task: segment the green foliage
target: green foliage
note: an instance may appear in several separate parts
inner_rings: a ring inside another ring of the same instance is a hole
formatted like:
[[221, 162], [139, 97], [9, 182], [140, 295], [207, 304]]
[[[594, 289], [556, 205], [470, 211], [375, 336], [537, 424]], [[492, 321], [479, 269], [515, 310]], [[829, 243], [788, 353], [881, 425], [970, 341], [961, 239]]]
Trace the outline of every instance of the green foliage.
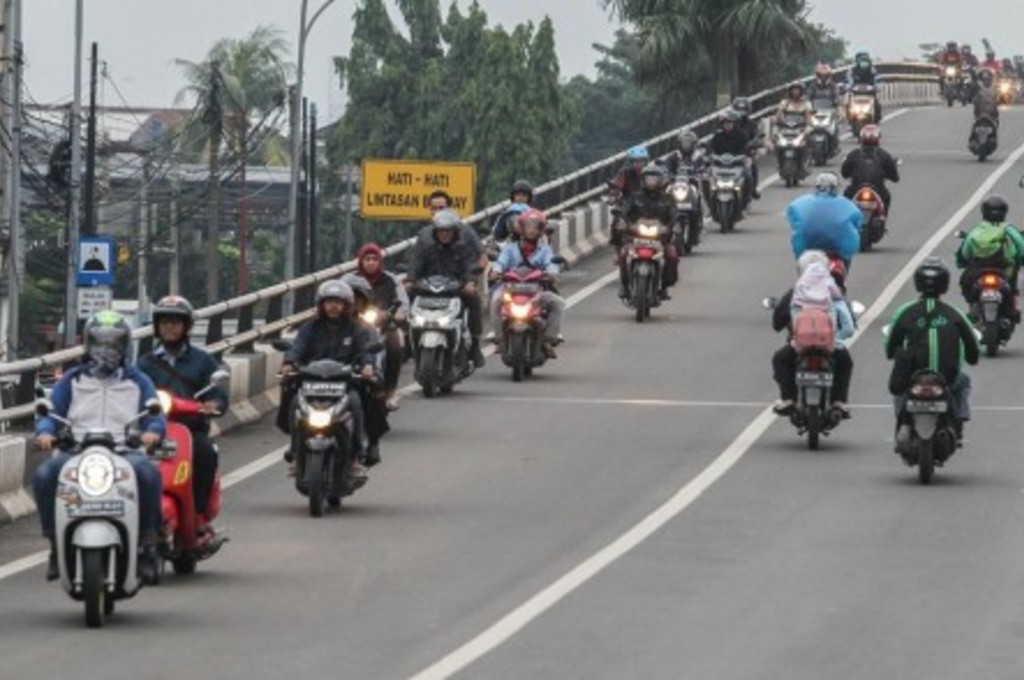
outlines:
[[36, 211], [24, 213], [23, 224], [25, 231], [25, 275], [19, 311], [20, 331], [20, 346], [17, 350], [21, 356], [35, 355], [50, 350], [46, 334], [54, 331], [63, 319], [66, 273], [64, 268], [65, 250], [58, 245], [65, 221], [55, 213]]
[[403, 0], [398, 3], [405, 27], [400, 31], [393, 23], [382, 0], [363, 0], [357, 5], [351, 52], [336, 61], [337, 73], [350, 98], [346, 113], [328, 145], [328, 157], [334, 176], [344, 164], [370, 157], [476, 161], [478, 186], [477, 205], [484, 205], [504, 198], [513, 179], [523, 176], [539, 182], [568, 170], [570, 140], [576, 125], [576, 111], [560, 85], [553, 24], [546, 18], [537, 26], [522, 23], [511, 30], [489, 27], [485, 13], [475, 1], [462, 13], [454, 2], [442, 22], [439, 0]]

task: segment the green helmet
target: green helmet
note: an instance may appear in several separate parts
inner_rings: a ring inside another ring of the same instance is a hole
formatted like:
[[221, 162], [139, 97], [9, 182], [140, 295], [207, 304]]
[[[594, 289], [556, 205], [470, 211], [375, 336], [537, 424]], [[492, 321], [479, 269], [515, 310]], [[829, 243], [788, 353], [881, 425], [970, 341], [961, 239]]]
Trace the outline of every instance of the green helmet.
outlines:
[[111, 310], [104, 310], [93, 315], [84, 325], [84, 345], [87, 357], [94, 363], [98, 372], [104, 376], [111, 375], [118, 369], [126, 366], [131, 344], [131, 327], [127, 320], [119, 313]]

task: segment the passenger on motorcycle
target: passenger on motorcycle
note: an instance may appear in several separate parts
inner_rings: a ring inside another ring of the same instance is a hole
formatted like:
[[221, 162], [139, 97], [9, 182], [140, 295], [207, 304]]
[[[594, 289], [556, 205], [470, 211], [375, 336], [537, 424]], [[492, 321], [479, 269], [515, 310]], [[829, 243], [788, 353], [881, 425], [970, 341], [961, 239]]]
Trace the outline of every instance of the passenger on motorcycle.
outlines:
[[[641, 219], [655, 219], [670, 227], [674, 224], [676, 214], [674, 202], [666, 191], [669, 180], [666, 168], [656, 163], [650, 163], [644, 168], [642, 176], [642, 190], [627, 197], [622, 207], [621, 233], [618, 241], [624, 245], [633, 240], [628, 231], [628, 226]], [[670, 232], [664, 237], [665, 259], [659, 296], [663, 301], [672, 299], [667, 289], [675, 285], [678, 279], [679, 256]], [[625, 299], [628, 295], [628, 284], [629, 276], [626, 247], [618, 249], [618, 261], [620, 272], [619, 297]]]
[[761, 199], [761, 194], [758, 187], [759, 183], [759, 170], [757, 159], [756, 149], [763, 146], [763, 134], [757, 121], [751, 119], [751, 105], [749, 99], [742, 97], [736, 97], [732, 104], [732, 108], [740, 116], [736, 126], [747, 135], [748, 143], [748, 155], [750, 159], [751, 196], [755, 199]]
[[1021, 322], [1020, 313], [1015, 301], [1019, 294], [1017, 285], [1018, 273], [1024, 261], [1024, 238], [1016, 228], [1005, 221], [1008, 211], [1008, 204], [1001, 196], [993, 195], [986, 198], [981, 207], [983, 221], [972, 229], [965, 237], [956, 255], [957, 267], [964, 270], [960, 280], [961, 292], [968, 303], [976, 302], [978, 296], [975, 285], [979, 276], [987, 269], [1002, 270], [1013, 294], [1003, 299], [1003, 315], [1016, 323]]
[[890, 322], [890, 332], [885, 344], [886, 358], [895, 361], [890, 386], [897, 418], [896, 453], [905, 453], [911, 437], [910, 425], [903, 422], [904, 395], [907, 385], [901, 384], [904, 376], [908, 377], [918, 370], [932, 370], [942, 374], [953, 397], [954, 425], [958, 440], [962, 438], [964, 422], [970, 420], [969, 399], [971, 384], [968, 374], [962, 370], [963, 362], [974, 366], [978, 362], [980, 351], [978, 342], [968, 319], [957, 309], [941, 301], [941, 297], [949, 288], [950, 272], [939, 258], [927, 258], [915, 271], [914, 284], [920, 295], [919, 299], [905, 304], [896, 311]]
[[[472, 249], [478, 262], [482, 268], [486, 266], [487, 258], [480, 237], [471, 226], [463, 222], [459, 225], [460, 239]], [[428, 207], [432, 215], [436, 215], [440, 211], [452, 209], [453, 203], [451, 196], [443, 190], [435, 190], [428, 198]], [[431, 243], [433, 234], [433, 228], [432, 223], [423, 227], [417, 235], [417, 246], [421, 243]]]
[[409, 297], [404, 287], [395, 275], [385, 271], [383, 266], [384, 252], [376, 243], [367, 243], [358, 252], [358, 273], [371, 285], [373, 302], [384, 311], [394, 308], [392, 319], [398, 327], [385, 329], [383, 340], [385, 348], [384, 385], [386, 392], [386, 402], [389, 410], [397, 410], [399, 405], [399, 397], [396, 391], [402, 362], [404, 357], [402, 332], [400, 329], [407, 323], [410, 306]]
[[[137, 367], [150, 378], [158, 390], [165, 390], [176, 396], [189, 400], [198, 392], [211, 385], [212, 375], [222, 367], [213, 356], [201, 348], [191, 345], [189, 335], [194, 323], [193, 307], [187, 299], [173, 294], [162, 298], [157, 302], [152, 312], [154, 335], [160, 343], [155, 349], [138, 360]], [[193, 491], [197, 517], [205, 519], [218, 467], [218, 450], [209, 436], [210, 426], [208, 416], [187, 416], [180, 420], [192, 433], [193, 453]], [[228, 397], [220, 387], [213, 387], [203, 395], [203, 412], [208, 415], [219, 415], [228, 408]], [[214, 534], [212, 524], [196, 528], [199, 534]]]
[[[320, 283], [315, 296], [317, 316], [301, 326], [293, 344], [284, 355], [281, 371], [284, 376], [294, 374], [298, 367], [317, 360], [328, 359], [351, 365], [357, 376], [363, 380], [372, 380], [375, 376], [375, 356], [366, 349], [373, 341], [373, 334], [353, 320], [354, 294], [350, 286], [338, 279]], [[366, 478], [366, 469], [361, 461], [365, 456], [363, 400], [358, 385], [353, 381], [349, 387], [349, 398], [353, 421], [353, 433], [352, 442], [353, 462], [350, 474], [355, 478]], [[281, 398], [277, 419], [278, 428], [292, 435], [292, 403], [299, 386], [292, 381], [282, 382]], [[285, 459], [289, 464], [289, 474], [294, 474], [294, 451], [290, 448], [285, 454]]]
[[[736, 156], [748, 156], [751, 149], [751, 140], [746, 133], [740, 126], [741, 115], [731, 108], [724, 111], [719, 118], [720, 128], [712, 137], [709, 143], [711, 154], [716, 155], [730, 154]], [[746, 164], [746, 181], [752, 197], [759, 198], [760, 194], [754, 182], [754, 163], [748, 160]]]
[[529, 209], [533, 199], [533, 189], [531, 184], [525, 180], [516, 180], [512, 185], [509, 196], [510, 204], [496, 220], [492, 226], [491, 233], [496, 241], [504, 241], [510, 238], [518, 238], [511, 227], [516, 217]]
[[[546, 216], [534, 208], [517, 217], [519, 231], [521, 235], [520, 240], [505, 245], [491, 270], [495, 279], [500, 279], [501, 273], [523, 267], [542, 270], [554, 279], [559, 273], [561, 268], [553, 260], [555, 256], [551, 246], [539, 242], [546, 226]], [[561, 326], [565, 305], [565, 300], [548, 288], [541, 295], [541, 301], [546, 314], [545, 336], [541, 348], [549, 358], [556, 358], [555, 346], [561, 342]], [[490, 306], [490, 312], [494, 334], [494, 342], [500, 344], [502, 340], [502, 322], [501, 313], [503, 286], [499, 286], [493, 291]]]
[[[74, 439], [79, 442], [92, 428], [108, 431], [118, 442], [123, 443], [126, 428], [156, 395], [153, 383], [142, 371], [128, 365], [131, 348], [131, 327], [120, 314], [107, 310], [93, 315], [84, 326], [85, 363], [66, 371], [51, 391], [52, 414], [70, 421]], [[53, 448], [59, 443], [57, 435], [62, 426], [53, 417], [43, 416], [35, 421], [35, 444], [42, 453], [53, 454], [37, 468], [32, 477], [32, 485], [44, 537], [50, 541], [50, 551], [46, 580], [56, 580], [59, 576], [55, 538], [55, 502], [60, 471], [72, 456], [72, 452]], [[161, 474], [142, 451], [123, 455], [136, 473], [139, 495], [140, 553], [138, 563], [139, 576], [145, 584], [155, 584], [159, 578], [158, 534], [162, 524], [161, 508], [162, 488]], [[161, 443], [166, 431], [166, 421], [163, 415], [156, 416], [146, 415], [139, 422], [141, 446], [150, 449]]]
[[796, 378], [798, 353], [792, 342], [792, 320], [804, 306], [820, 306], [828, 309], [836, 329], [836, 338], [833, 356], [834, 378], [831, 395], [832, 401], [831, 408], [842, 418], [849, 418], [848, 397], [853, 367], [852, 357], [843, 342], [855, 332], [853, 315], [844, 297], [845, 270], [841, 263], [831, 265], [826, 254], [819, 250], [808, 250], [797, 260], [799, 277], [795, 286], [780, 297], [773, 310], [773, 328], [776, 332], [787, 331], [787, 342], [772, 356], [773, 376], [779, 388], [780, 398], [772, 407], [776, 414], [786, 416], [793, 412], [797, 396]]
[[787, 206], [786, 214], [791, 230], [791, 245], [794, 257], [798, 259], [807, 251], [820, 250], [841, 258], [848, 270], [851, 265], [853, 256], [859, 251], [862, 214], [857, 205], [848, 199], [838, 195], [839, 179], [833, 172], [823, 172], [816, 176], [814, 193], [797, 198]]
[[823, 63], [818, 63], [814, 70], [814, 79], [811, 83], [808, 90], [808, 98], [812, 105], [816, 102], [821, 101], [825, 101], [830, 102], [832, 107], [838, 109], [840, 105], [839, 89], [837, 84], [832, 80], [832, 69], [827, 65]]
[[480, 349], [480, 337], [482, 333], [482, 306], [476, 279], [478, 270], [477, 255], [461, 236], [462, 221], [454, 211], [444, 210], [434, 215], [432, 227], [432, 234], [429, 240], [418, 242], [413, 254], [413, 260], [406, 282], [407, 288], [412, 288], [417, 281], [436, 275], [447, 276], [463, 282], [461, 298], [468, 312], [469, 327], [472, 340], [470, 351], [473, 362], [479, 368], [485, 366], [485, 359]]
[[860, 186], [869, 185], [878, 192], [885, 206], [887, 215], [892, 210], [892, 197], [885, 184], [886, 180], [899, 183], [900, 179], [897, 162], [880, 144], [881, 132], [879, 125], [865, 125], [860, 132], [860, 146], [850, 152], [844, 160], [841, 169], [842, 178], [851, 180], [844, 193], [847, 198], [853, 198]]

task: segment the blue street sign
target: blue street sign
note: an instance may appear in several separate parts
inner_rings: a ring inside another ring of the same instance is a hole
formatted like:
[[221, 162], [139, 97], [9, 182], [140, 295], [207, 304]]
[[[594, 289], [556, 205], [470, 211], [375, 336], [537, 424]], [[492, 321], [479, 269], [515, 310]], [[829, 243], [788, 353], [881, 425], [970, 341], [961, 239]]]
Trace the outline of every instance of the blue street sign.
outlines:
[[114, 238], [107, 236], [97, 236], [80, 238], [77, 261], [77, 273], [76, 282], [78, 286], [112, 286], [114, 282], [116, 248]]

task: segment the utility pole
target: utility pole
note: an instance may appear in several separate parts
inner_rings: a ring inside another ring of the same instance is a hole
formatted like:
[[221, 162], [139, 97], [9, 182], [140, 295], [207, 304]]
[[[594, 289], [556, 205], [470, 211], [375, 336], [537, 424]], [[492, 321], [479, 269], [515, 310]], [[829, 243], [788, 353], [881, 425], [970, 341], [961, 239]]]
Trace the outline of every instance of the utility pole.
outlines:
[[24, 260], [20, 219], [21, 145], [21, 104], [23, 52], [21, 38], [21, 0], [9, 0], [5, 3], [3, 17], [3, 29], [4, 36], [2, 92], [4, 102], [9, 103], [9, 108], [4, 117], [4, 123], [10, 132], [11, 141], [9, 164], [4, 156], [0, 177], [4, 182], [0, 187], [0, 193], [6, 202], [0, 201], [4, 208], [0, 215], [5, 222], [3, 252], [6, 278], [0, 285], [6, 286], [0, 318], [0, 358], [9, 361], [16, 358], [20, 343], [20, 293], [22, 288]]
[[141, 327], [148, 319], [149, 303], [148, 278], [148, 265], [151, 229], [152, 210], [149, 203], [148, 190], [151, 169], [150, 156], [147, 151], [143, 159], [143, 171], [139, 194], [139, 217], [137, 259], [138, 266], [137, 277], [138, 303], [136, 319], [136, 325]]
[[180, 226], [178, 222], [178, 204], [180, 197], [180, 177], [176, 172], [172, 179], [172, 197], [170, 205], [170, 240], [171, 254], [169, 274], [169, 293], [173, 295], [180, 295], [180, 263], [181, 239]]
[[81, 149], [81, 72], [83, 25], [83, 0], [76, 0], [76, 8], [74, 52], [74, 90], [71, 113], [71, 166], [69, 186], [69, 203], [68, 232], [66, 260], [67, 264], [65, 324], [64, 333], [66, 347], [73, 346], [77, 333], [77, 259], [79, 247], [79, 232], [82, 158]]
[[[296, 256], [297, 261], [295, 273], [300, 276], [308, 273], [307, 263], [308, 245], [309, 206], [308, 185], [308, 175], [303, 174], [300, 178], [299, 191], [299, 201], [296, 233], [298, 241]], [[302, 98], [301, 115], [300, 152], [299, 163], [301, 169], [307, 168], [306, 145], [308, 126], [308, 102], [306, 98]]]
[[344, 261], [349, 261], [352, 257], [352, 225], [353, 201], [353, 166], [351, 160], [346, 166], [346, 190], [345, 203], [346, 207], [345, 226]]
[[83, 221], [81, 231], [83, 235], [92, 236], [97, 235], [95, 200], [96, 136], [96, 102], [97, 80], [98, 50], [97, 42], [93, 42], [91, 46], [90, 87], [90, 98], [87, 130], [85, 183]]
[[207, 241], [206, 276], [207, 304], [211, 305], [219, 301], [219, 228], [220, 198], [220, 166], [219, 157], [223, 134], [223, 116], [220, 107], [220, 95], [221, 81], [218, 62], [214, 60], [211, 64], [210, 81], [210, 107], [206, 110], [207, 118], [204, 122], [210, 127], [210, 148], [207, 215]]
[[318, 218], [316, 176], [317, 152], [317, 109], [315, 103], [310, 103], [309, 118], [309, 142], [307, 178], [308, 190], [308, 215], [307, 219], [308, 241], [308, 248], [307, 272], [317, 271], [317, 224]]

